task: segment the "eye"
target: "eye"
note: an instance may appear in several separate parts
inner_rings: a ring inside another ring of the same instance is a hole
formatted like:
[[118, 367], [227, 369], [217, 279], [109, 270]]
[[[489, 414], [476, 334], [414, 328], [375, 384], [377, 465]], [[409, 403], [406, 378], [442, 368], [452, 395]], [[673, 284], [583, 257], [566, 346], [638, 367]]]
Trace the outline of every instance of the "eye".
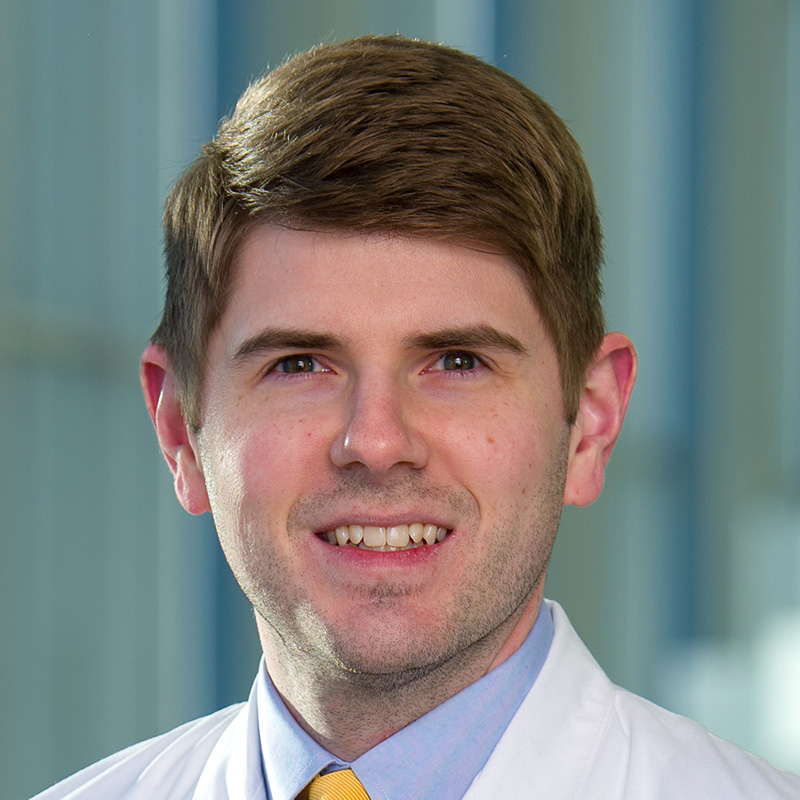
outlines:
[[285, 357], [276, 362], [272, 370], [273, 371], [284, 374], [292, 374], [309, 373], [319, 371], [320, 366], [312, 356], [305, 354], [299, 354]]
[[483, 364], [476, 355], [467, 351], [451, 351], [441, 355], [432, 367], [433, 370], [461, 372], [470, 372], [476, 370]]

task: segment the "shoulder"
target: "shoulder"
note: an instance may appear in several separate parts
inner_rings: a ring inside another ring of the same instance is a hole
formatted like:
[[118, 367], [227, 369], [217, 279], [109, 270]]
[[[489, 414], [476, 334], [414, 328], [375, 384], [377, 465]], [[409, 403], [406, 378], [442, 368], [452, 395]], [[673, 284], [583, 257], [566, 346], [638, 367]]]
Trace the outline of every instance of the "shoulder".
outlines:
[[[669, 711], [625, 690], [614, 686], [614, 705], [595, 767], [598, 778], [603, 775], [610, 780], [614, 772], [616, 779], [626, 783], [626, 797], [689, 798], [718, 797], [767, 800], [800, 798], [800, 777], [779, 770], [764, 760], [729, 742], [716, 737], [697, 722]], [[617, 762], [616, 767], [612, 762], [612, 754]]]
[[558, 604], [550, 604], [554, 623], [554, 638], [542, 671], [466, 796], [470, 800], [486, 800], [502, 795], [510, 798], [530, 796], [524, 787], [536, 786], [541, 795], [552, 799], [580, 797], [585, 800], [706, 800], [710, 797], [723, 797], [727, 800], [799, 800], [800, 778], [775, 769], [770, 764], [714, 736], [694, 721], [668, 711], [613, 684], [587, 650]]
[[191, 797], [201, 774], [213, 749], [241, 712], [245, 704], [238, 704], [180, 726], [168, 732], [122, 750], [86, 768], [37, 795], [31, 800], [134, 800], [155, 800], [160, 797], [181, 800]]

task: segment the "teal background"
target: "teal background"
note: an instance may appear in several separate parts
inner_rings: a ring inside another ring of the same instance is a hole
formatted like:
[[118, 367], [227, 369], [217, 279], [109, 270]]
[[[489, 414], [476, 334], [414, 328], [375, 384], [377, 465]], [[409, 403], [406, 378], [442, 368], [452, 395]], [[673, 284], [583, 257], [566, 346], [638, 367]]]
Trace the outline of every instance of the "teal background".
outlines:
[[23, 798], [110, 752], [245, 696], [258, 662], [258, 643], [249, 610], [226, 569], [209, 518], [192, 519], [178, 507], [139, 394], [136, 361], [158, 319], [162, 288], [159, 219], [166, 192], [252, 77], [308, 45], [366, 33], [395, 33], [443, 41], [481, 55], [525, 81], [565, 118], [581, 144], [595, 181], [606, 237], [606, 304], [610, 326], [631, 333], [640, 351], [641, 373], [625, 432], [610, 464], [604, 496], [589, 510], [567, 509], [552, 565], [547, 594], [563, 603], [581, 634], [615, 681], [682, 712], [787, 768], [800, 770], [800, 436], [800, 4], [795, 0], [318, 0], [5, 0], [0, 6], [0, 733], [0, 797]]

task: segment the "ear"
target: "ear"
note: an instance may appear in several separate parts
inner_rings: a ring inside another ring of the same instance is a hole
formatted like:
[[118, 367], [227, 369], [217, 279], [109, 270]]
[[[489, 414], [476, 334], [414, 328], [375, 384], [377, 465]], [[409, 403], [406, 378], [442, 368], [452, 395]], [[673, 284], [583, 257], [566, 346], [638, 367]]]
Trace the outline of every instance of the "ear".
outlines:
[[578, 416], [572, 428], [564, 503], [583, 507], [595, 501], [602, 491], [605, 468], [622, 426], [638, 370], [638, 361], [635, 349], [630, 339], [620, 332], [606, 335], [595, 357], [587, 370], [585, 384], [581, 394]]
[[173, 372], [164, 349], [157, 345], [149, 345], [143, 353], [140, 363], [140, 378], [147, 408], [154, 425], [162, 452], [173, 475], [176, 495], [184, 508], [191, 514], [200, 514], [210, 510], [210, 506], [195, 436], [186, 424], [178, 395]]

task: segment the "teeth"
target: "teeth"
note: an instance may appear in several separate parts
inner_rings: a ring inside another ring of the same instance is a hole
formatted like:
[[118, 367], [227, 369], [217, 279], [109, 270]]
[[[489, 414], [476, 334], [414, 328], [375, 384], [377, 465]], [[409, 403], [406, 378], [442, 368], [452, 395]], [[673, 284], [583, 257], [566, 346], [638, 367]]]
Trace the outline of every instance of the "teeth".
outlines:
[[409, 544], [409, 533], [407, 524], [388, 528], [386, 532], [386, 544], [395, 547], [402, 548]]
[[423, 537], [426, 543], [430, 545], [436, 542], [438, 529], [436, 525], [429, 524], [425, 526], [423, 533]]
[[325, 532], [324, 537], [328, 542], [339, 546], [352, 545], [357, 546], [361, 549], [368, 549], [384, 552], [415, 548], [424, 544], [431, 545], [444, 540], [448, 534], [447, 529], [431, 524], [413, 523], [387, 527], [352, 525], [339, 526], [334, 530]]
[[363, 543], [368, 547], [383, 547], [386, 543], [386, 529], [381, 527], [365, 526], [363, 534]]
[[351, 542], [355, 544], [359, 544], [362, 540], [364, 535], [364, 528], [359, 525], [350, 525], [349, 528], [349, 537]]

